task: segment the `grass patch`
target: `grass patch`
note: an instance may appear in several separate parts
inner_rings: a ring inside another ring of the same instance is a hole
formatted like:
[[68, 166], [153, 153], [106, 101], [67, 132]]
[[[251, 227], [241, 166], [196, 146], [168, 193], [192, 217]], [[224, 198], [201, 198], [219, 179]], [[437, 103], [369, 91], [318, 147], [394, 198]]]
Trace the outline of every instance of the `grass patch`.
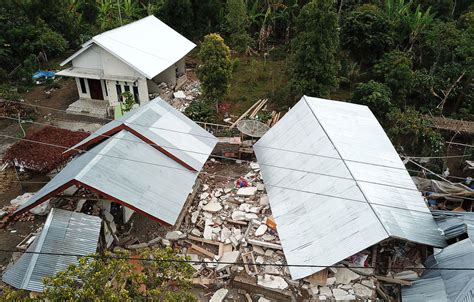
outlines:
[[244, 112], [254, 103], [259, 99], [268, 98], [269, 100], [268, 104], [270, 109], [281, 110], [290, 105], [294, 104], [295, 100], [291, 97], [289, 88], [290, 76], [287, 70], [288, 59], [283, 57], [274, 58], [270, 57], [266, 59], [262, 57], [240, 57], [235, 59], [233, 74], [230, 91], [223, 101], [230, 104], [230, 113], [237, 116]]

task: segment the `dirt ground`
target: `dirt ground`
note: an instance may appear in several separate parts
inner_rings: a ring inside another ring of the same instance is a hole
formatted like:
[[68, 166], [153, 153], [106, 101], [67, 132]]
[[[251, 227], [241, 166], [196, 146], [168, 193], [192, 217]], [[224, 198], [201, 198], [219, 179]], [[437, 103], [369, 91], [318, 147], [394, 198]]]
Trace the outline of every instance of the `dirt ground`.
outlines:
[[[0, 245], [1, 249], [10, 250], [15, 250], [17, 244], [21, 242], [28, 234], [35, 231], [45, 223], [46, 216], [35, 216], [34, 222], [26, 221], [19, 221], [9, 224], [6, 228], [0, 229]], [[19, 182], [15, 182], [11, 185], [10, 190], [0, 194], [0, 208], [11, 203], [9, 202], [18, 196], [28, 192], [36, 192], [44, 185], [42, 182], [48, 182], [49, 177], [41, 175], [36, 175], [27, 180], [29, 182], [40, 182], [42, 183], [24, 183], [20, 186]], [[0, 252], [0, 273], [2, 272], [11, 259], [12, 252]]]

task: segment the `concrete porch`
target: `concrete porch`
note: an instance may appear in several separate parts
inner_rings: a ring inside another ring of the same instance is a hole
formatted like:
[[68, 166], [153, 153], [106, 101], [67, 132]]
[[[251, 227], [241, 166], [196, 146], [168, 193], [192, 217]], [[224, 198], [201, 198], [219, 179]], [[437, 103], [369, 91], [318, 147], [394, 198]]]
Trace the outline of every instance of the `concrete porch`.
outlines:
[[88, 115], [93, 117], [104, 118], [108, 116], [107, 109], [109, 105], [109, 101], [105, 100], [99, 100], [91, 99], [81, 98], [70, 105], [66, 110], [67, 113], [74, 114]]

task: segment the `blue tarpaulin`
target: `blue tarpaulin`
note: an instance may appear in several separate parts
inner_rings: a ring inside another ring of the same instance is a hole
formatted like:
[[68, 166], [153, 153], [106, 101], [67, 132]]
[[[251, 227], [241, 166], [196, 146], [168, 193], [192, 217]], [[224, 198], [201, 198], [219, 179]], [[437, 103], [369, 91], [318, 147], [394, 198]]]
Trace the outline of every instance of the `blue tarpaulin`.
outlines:
[[51, 71], [47, 71], [39, 70], [35, 72], [32, 77], [33, 79], [48, 78], [54, 78], [55, 76], [55, 72]]

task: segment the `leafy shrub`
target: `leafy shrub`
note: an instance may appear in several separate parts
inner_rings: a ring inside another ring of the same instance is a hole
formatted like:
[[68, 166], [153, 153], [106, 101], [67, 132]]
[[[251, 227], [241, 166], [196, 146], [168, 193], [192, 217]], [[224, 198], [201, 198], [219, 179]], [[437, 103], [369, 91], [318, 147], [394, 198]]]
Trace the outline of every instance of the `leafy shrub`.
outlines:
[[352, 102], [355, 103], [365, 105], [369, 107], [377, 118], [381, 123], [385, 120], [385, 116], [393, 107], [391, 100], [391, 89], [384, 84], [371, 80], [369, 82], [365, 83], [358, 84], [352, 96]]
[[192, 102], [189, 107], [186, 108], [185, 113], [189, 118], [195, 121], [206, 122], [212, 121], [212, 119], [214, 115], [214, 111], [213, 106], [212, 106], [206, 101], [202, 100], [199, 100]]

